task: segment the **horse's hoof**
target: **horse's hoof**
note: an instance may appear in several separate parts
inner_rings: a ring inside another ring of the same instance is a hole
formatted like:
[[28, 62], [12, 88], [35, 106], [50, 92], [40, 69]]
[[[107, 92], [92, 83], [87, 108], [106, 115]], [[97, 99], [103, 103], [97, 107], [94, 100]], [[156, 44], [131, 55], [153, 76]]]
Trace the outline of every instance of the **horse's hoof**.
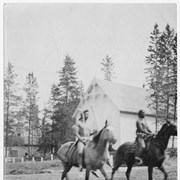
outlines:
[[99, 178], [99, 175], [94, 171], [92, 171], [92, 174], [98, 178]]
[[167, 180], [168, 179], [168, 175], [166, 173], [164, 180]]

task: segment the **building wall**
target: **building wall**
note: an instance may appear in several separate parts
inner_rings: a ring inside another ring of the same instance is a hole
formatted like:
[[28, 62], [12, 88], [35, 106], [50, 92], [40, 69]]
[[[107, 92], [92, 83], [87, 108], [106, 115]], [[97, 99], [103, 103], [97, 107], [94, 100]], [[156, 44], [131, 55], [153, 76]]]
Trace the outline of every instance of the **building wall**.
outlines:
[[[103, 91], [99, 86], [95, 86], [91, 93], [95, 93], [97, 95], [93, 96], [88, 96], [83, 106], [83, 109], [88, 109], [89, 111], [89, 118], [87, 123], [89, 123], [89, 127], [91, 127], [91, 129], [95, 129], [99, 130], [104, 127], [106, 119], [112, 126], [113, 126], [115, 131], [115, 135], [118, 140], [114, 147], [118, 147], [117, 144], [119, 144], [120, 132], [120, 114], [118, 109], [112, 102], [106, 94], [105, 95]], [[78, 119], [80, 115], [80, 113], [78, 113], [76, 117], [76, 119]], [[92, 106], [95, 108], [92, 109], [91, 105]], [[95, 114], [94, 114], [93, 110], [94, 109], [95, 113]], [[96, 116], [95, 115], [96, 114]]]
[[[138, 119], [138, 115], [136, 114], [125, 113], [121, 112], [120, 115], [121, 122], [120, 133], [120, 142], [121, 144], [128, 141], [133, 142], [135, 140], [136, 136], [136, 120]], [[153, 131], [151, 132], [155, 132], [155, 118], [151, 117], [148, 117], [147, 115], [146, 119], [147, 123], [149, 126], [149, 128]]]
[[118, 109], [117, 108], [111, 101], [107, 96], [102, 97], [96, 98], [95, 99], [94, 103], [95, 102], [94, 106], [96, 111], [97, 116], [100, 122], [100, 126], [103, 127], [105, 123], [106, 119], [114, 128], [114, 132], [117, 139], [117, 141], [114, 147], [118, 147], [119, 142], [120, 138], [120, 114]]

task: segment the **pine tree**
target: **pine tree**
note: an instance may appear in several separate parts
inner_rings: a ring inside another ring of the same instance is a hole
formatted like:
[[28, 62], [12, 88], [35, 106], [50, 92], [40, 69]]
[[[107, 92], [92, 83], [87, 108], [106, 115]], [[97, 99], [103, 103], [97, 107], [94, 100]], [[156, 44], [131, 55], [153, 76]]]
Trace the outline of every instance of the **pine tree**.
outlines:
[[[73, 113], [79, 102], [80, 94], [80, 87], [83, 84], [79, 84], [77, 76], [77, 71], [75, 65], [75, 61], [68, 55], [67, 54], [64, 61], [64, 65], [59, 73], [59, 83], [58, 85], [60, 98], [62, 103], [60, 104], [59, 109], [54, 115], [55, 119], [55, 130], [59, 131], [57, 132], [55, 136], [57, 138], [61, 136], [60, 142], [65, 142], [73, 139], [71, 127], [74, 122], [73, 121], [72, 117]], [[57, 134], [60, 133], [59, 135]], [[58, 139], [56, 142], [57, 143]]]
[[147, 57], [146, 58], [146, 62], [149, 66], [150, 67], [146, 68], [146, 73], [148, 74], [147, 78], [147, 82], [149, 94], [148, 98], [150, 99], [149, 107], [155, 110], [156, 114], [156, 131], [157, 129], [157, 122], [160, 121], [174, 117], [173, 116], [173, 111], [175, 116], [176, 112], [176, 107], [177, 93], [176, 95], [177, 89], [177, 65], [176, 40], [175, 33], [173, 29], [171, 29], [169, 25], [167, 25], [164, 32], [160, 33], [158, 29], [157, 30], [158, 26], [157, 24], [154, 26], [154, 30], [152, 34], [150, 43], [151, 43], [148, 50], [151, 54]]
[[104, 72], [104, 76], [105, 80], [110, 81], [112, 80], [114, 73], [114, 64], [111, 58], [110, 56], [109, 58], [108, 54], [105, 58], [106, 59], [103, 59], [101, 63], [103, 67], [100, 69]]
[[161, 92], [160, 92], [162, 80], [162, 73], [159, 61], [160, 57], [160, 40], [161, 34], [158, 28], [158, 26], [156, 23], [154, 26], [153, 32], [151, 33], [150, 40], [150, 44], [148, 50], [149, 54], [150, 52], [149, 56], [146, 57], [146, 64], [149, 66], [144, 70], [146, 70], [145, 73], [147, 74], [146, 81], [148, 88], [149, 86], [147, 99], [149, 103], [149, 108], [155, 111], [156, 119], [156, 125], [155, 123], [156, 130], [157, 132], [158, 122], [158, 118], [160, 110], [160, 105], [159, 100], [160, 102], [160, 96]]
[[26, 94], [26, 98], [24, 102], [24, 114], [26, 118], [28, 125], [27, 127], [28, 131], [28, 153], [30, 156], [30, 145], [33, 145], [36, 140], [37, 142], [37, 137], [39, 136], [38, 129], [39, 123], [39, 119], [38, 115], [39, 111], [37, 103], [38, 98], [37, 97], [38, 92], [37, 90], [38, 86], [36, 78], [35, 78], [33, 73], [29, 73], [27, 77], [26, 78], [26, 83], [24, 89], [24, 90]]
[[[7, 158], [7, 147], [13, 144], [13, 138], [12, 138], [16, 133], [16, 129], [18, 121], [18, 112], [19, 108], [18, 106], [21, 102], [21, 97], [17, 95], [18, 85], [15, 81], [17, 76], [17, 75], [14, 71], [14, 66], [9, 62], [7, 67], [5, 71], [4, 84], [4, 121], [5, 147], [5, 155]], [[10, 138], [11, 136], [11, 140]]]
[[[67, 55], [64, 60], [64, 64], [61, 70], [58, 72], [59, 76], [59, 81], [57, 84], [53, 84], [51, 88], [51, 95], [49, 100], [47, 109], [48, 111], [48, 115], [49, 116], [45, 117], [50, 119], [48, 123], [44, 123], [43, 127], [44, 126], [49, 129], [47, 131], [43, 131], [43, 135], [40, 140], [40, 144], [41, 146], [45, 145], [49, 147], [50, 147], [51, 153], [55, 153], [53, 150], [55, 146], [55, 152], [59, 149], [57, 148], [62, 144], [75, 138], [71, 128], [74, 122], [75, 121], [71, 118], [79, 102], [80, 95], [84, 93], [83, 86], [82, 82], [79, 82], [77, 76], [77, 71], [76, 69], [74, 60], [68, 55]], [[45, 118], [44, 120], [43, 118], [43, 121], [45, 122]], [[47, 152], [47, 147], [46, 150]]]
[[[174, 38], [174, 42], [172, 47], [173, 49], [173, 64], [172, 62], [173, 70], [173, 74], [174, 76], [172, 78], [173, 86], [171, 95], [172, 95], [173, 112], [173, 118], [176, 123], [177, 119], [177, 33], [176, 33]], [[173, 136], [172, 143], [172, 148], [174, 148], [174, 138]]]
[[177, 76], [177, 59], [173, 57], [175, 57], [176, 56], [174, 50], [173, 51], [175, 40], [174, 42], [175, 37], [175, 33], [173, 29], [172, 30], [168, 24], [167, 25], [161, 37], [161, 52], [162, 56], [161, 60], [161, 64], [163, 68], [163, 82], [162, 86], [163, 100], [162, 98], [163, 109], [162, 111], [165, 116], [166, 119], [172, 118], [173, 114], [173, 105], [174, 93], [171, 92], [176, 91], [177, 87], [177, 80], [176, 82]]
[[77, 71], [76, 69], [74, 60], [68, 55], [67, 54], [64, 60], [64, 65], [61, 71], [59, 71], [59, 82], [58, 86], [61, 90], [61, 97], [63, 102], [67, 103], [72, 100], [75, 100], [79, 95], [78, 83], [77, 78]]
[[50, 145], [51, 149], [51, 154], [53, 151], [53, 147], [55, 147], [58, 143], [57, 141], [59, 140], [55, 140], [55, 134], [58, 134], [58, 129], [57, 127], [57, 131], [55, 127], [56, 127], [56, 123], [55, 122], [59, 119], [57, 118], [61, 118], [62, 114], [60, 114], [60, 108], [62, 105], [64, 98], [61, 98], [61, 96], [63, 93], [59, 87], [57, 85], [53, 84], [51, 88], [51, 96], [49, 102], [50, 108], [48, 109], [50, 109], [51, 125], [51, 138], [50, 136], [51, 141]]
[[172, 69], [173, 73], [172, 80], [173, 84], [172, 91], [173, 98], [172, 98], [174, 111], [173, 115], [174, 117], [174, 121], [178, 120], [177, 119], [177, 34], [175, 34], [173, 46], [172, 45], [173, 49], [173, 54], [172, 61], [173, 59], [172, 65]]
[[40, 136], [38, 144], [39, 146], [39, 150], [44, 156], [49, 152], [52, 147], [51, 148], [52, 144], [52, 139], [53, 141], [52, 137], [51, 122], [50, 116], [51, 112], [45, 107], [43, 110], [43, 116], [41, 122], [40, 128], [41, 134], [41, 138]]

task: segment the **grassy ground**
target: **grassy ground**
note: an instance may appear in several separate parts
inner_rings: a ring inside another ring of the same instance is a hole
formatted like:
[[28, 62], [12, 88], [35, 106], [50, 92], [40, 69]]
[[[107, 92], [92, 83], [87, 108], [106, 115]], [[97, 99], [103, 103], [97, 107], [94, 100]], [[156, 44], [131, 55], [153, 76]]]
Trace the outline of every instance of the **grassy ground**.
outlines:
[[[62, 165], [60, 161], [61, 160], [53, 160], [55, 161], [34, 162], [28, 162], [6, 163], [4, 167], [5, 167], [4, 175], [5, 173], [4, 179], [7, 180], [30, 180], [34, 179], [39, 180], [50, 180], [48, 179], [55, 180], [60, 179], [62, 170]], [[171, 158], [165, 164], [167, 172], [168, 172], [169, 176], [168, 180], [177, 180], [177, 159], [175, 158]], [[148, 178], [147, 167], [134, 167], [132, 170], [131, 176], [131, 180], [147, 180]], [[77, 180], [83, 180], [85, 176], [85, 171], [82, 172], [84, 173], [79, 173], [78, 169], [73, 167], [69, 174], [70, 179]], [[126, 180], [125, 174], [126, 168], [127, 167], [122, 167], [115, 173], [114, 180], [122, 179], [120, 180]], [[153, 179], [157, 180], [161, 180], [163, 179], [163, 175], [158, 169], [154, 168], [153, 175]], [[106, 167], [106, 173], [107, 171], [109, 178], [111, 174], [111, 168], [107, 166]], [[99, 176], [100, 176], [99, 180], [103, 180], [104, 179], [100, 172], [98, 171]], [[94, 180], [99, 179], [91, 175], [90, 179]]]
[[4, 173], [5, 175], [10, 174], [14, 175], [21, 174], [37, 174], [42, 173], [43, 170], [47, 170], [47, 169], [51, 170], [55, 170], [62, 169], [62, 165], [60, 161], [61, 160], [56, 160], [52, 161], [36, 162], [23, 162], [9, 163], [5, 163], [4, 169]]

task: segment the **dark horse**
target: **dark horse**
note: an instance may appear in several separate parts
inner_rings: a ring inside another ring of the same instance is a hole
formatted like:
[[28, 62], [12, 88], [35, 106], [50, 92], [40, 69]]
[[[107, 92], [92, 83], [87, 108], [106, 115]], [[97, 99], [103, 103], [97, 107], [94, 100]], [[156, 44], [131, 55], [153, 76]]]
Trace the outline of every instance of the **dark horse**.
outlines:
[[[104, 169], [104, 164], [108, 163], [107, 162], [108, 156], [108, 147], [109, 143], [114, 143], [117, 141], [116, 140], [113, 127], [108, 125], [106, 120], [105, 126], [99, 131], [97, 135], [94, 136], [92, 141], [87, 141], [89, 142], [85, 145], [84, 152], [84, 160], [83, 167], [86, 168], [86, 175], [85, 180], [89, 180], [89, 175], [91, 170], [95, 170], [98, 169], [101, 171], [105, 178], [107, 180], [109, 179]], [[68, 179], [67, 173], [69, 172], [72, 166], [78, 166], [78, 154], [76, 146], [77, 142], [67, 142], [60, 147], [58, 151], [58, 156], [60, 160], [61, 160], [64, 167], [64, 171], [63, 171], [61, 179], [63, 180], [64, 178]]]
[[[165, 159], [165, 151], [167, 147], [170, 136], [177, 136], [177, 127], [174, 123], [168, 122], [166, 122], [161, 128], [155, 138], [151, 139], [150, 143], [149, 141], [148, 149], [144, 151], [143, 157], [143, 161], [145, 166], [148, 166], [148, 172], [149, 180], [152, 180], [153, 168], [154, 167], [158, 167], [164, 174], [164, 179], [166, 180], [168, 176], [168, 175], [164, 168], [163, 162]], [[127, 142], [123, 144], [119, 147], [115, 153], [113, 162], [114, 166], [112, 172], [111, 180], [113, 179], [113, 176], [115, 172], [122, 164], [122, 163], [126, 163], [127, 167], [126, 175], [127, 179], [128, 180], [130, 179], [130, 173], [132, 169], [132, 167], [135, 162], [135, 152], [137, 149], [138, 145], [136, 141], [134, 142]]]

